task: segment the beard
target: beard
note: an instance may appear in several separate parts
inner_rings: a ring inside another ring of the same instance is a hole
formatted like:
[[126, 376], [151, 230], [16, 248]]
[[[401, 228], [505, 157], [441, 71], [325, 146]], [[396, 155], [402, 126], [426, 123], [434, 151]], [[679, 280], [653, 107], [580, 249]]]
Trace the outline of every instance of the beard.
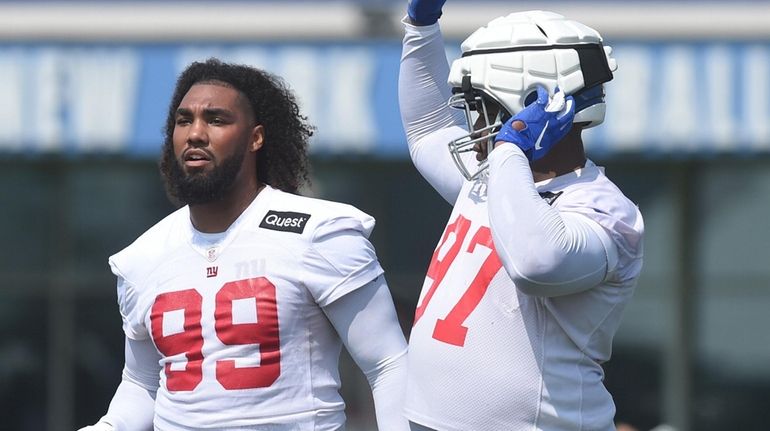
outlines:
[[209, 172], [197, 172], [190, 174], [186, 173], [182, 165], [175, 155], [171, 145], [165, 144], [160, 166], [168, 195], [171, 200], [180, 205], [193, 205], [210, 203], [223, 199], [226, 193], [233, 185], [244, 160], [244, 153], [240, 151], [224, 159]]

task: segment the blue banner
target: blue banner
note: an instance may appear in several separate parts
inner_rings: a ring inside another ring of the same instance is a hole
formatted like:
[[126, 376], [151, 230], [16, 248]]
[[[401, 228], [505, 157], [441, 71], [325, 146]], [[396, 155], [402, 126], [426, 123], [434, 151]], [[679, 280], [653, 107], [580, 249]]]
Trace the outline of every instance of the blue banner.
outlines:
[[[401, 42], [386, 40], [344, 43], [288, 43], [193, 45], [169, 44], [106, 44], [102, 45], [0, 44], [0, 113], [4, 121], [0, 133], [0, 153], [48, 154], [116, 153], [140, 157], [155, 157], [160, 149], [162, 127], [177, 75], [189, 62], [210, 57], [261, 67], [284, 78], [297, 94], [304, 113], [318, 129], [311, 146], [314, 154], [371, 155], [382, 157], [407, 157], [397, 100], [397, 82]], [[586, 140], [589, 151], [607, 153], [682, 154], [736, 152], [768, 152], [770, 145], [770, 46], [769, 42], [713, 42], [681, 43], [624, 42], [613, 46], [619, 67], [614, 80], [606, 86], [608, 111], [605, 124], [587, 132]], [[450, 59], [458, 54], [457, 43], [447, 51]]]

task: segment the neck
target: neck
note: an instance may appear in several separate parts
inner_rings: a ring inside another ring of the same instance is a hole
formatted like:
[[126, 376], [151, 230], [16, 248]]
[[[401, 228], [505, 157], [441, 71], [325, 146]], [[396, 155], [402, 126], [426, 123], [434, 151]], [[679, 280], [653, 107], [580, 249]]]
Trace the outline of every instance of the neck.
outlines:
[[546, 156], [531, 164], [534, 181], [537, 182], [553, 178], [585, 167], [586, 158], [581, 135], [582, 127], [574, 126], [571, 130], [561, 141], [556, 144]]
[[242, 187], [231, 190], [222, 197], [222, 199], [203, 204], [190, 205], [190, 218], [192, 223], [196, 230], [206, 233], [217, 233], [226, 231], [232, 224], [246, 209], [253, 201], [259, 193], [264, 188], [264, 184], [259, 183], [255, 181]]

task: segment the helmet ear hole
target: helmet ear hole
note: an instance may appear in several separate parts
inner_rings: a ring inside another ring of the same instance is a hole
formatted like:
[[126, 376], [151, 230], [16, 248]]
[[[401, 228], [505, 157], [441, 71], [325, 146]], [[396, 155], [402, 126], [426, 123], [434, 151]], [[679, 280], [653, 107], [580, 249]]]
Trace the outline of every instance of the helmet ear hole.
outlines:
[[528, 93], [524, 100], [523, 106], [525, 107], [536, 101], [538, 97], [538, 95], [536, 91], [535, 91]]

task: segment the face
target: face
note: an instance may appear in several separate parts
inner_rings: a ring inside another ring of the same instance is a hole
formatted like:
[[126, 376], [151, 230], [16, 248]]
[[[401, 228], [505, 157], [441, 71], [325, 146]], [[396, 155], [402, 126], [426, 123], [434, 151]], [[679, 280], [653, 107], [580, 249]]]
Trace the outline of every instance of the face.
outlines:
[[261, 125], [256, 125], [251, 108], [245, 97], [237, 90], [224, 84], [212, 83], [200, 83], [192, 86], [181, 101], [175, 115], [175, 123], [171, 145], [167, 145], [164, 151], [164, 164], [169, 168], [164, 171], [169, 191], [176, 199], [186, 204], [200, 204], [218, 200], [235, 187], [250, 182], [256, 183], [256, 165], [255, 152], [260, 149], [263, 141], [263, 130]]

